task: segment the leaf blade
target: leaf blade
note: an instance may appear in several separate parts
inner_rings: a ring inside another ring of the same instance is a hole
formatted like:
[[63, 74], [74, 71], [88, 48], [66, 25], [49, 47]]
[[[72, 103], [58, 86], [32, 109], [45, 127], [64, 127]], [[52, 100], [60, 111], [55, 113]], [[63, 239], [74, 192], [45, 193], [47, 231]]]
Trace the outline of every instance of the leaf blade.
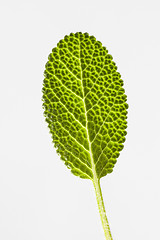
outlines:
[[124, 93], [123, 82], [115, 64], [112, 60], [112, 56], [108, 52], [104, 46], [91, 35], [79, 33], [74, 34], [72, 32], [69, 36], [65, 36], [63, 40], [60, 40], [56, 47], [49, 56], [49, 60], [46, 65], [45, 76], [43, 87], [43, 101], [44, 113], [56, 148], [62, 159], [75, 175], [84, 178], [94, 179], [94, 175], [99, 179], [112, 171], [119, 153], [122, 149], [125, 138], [127, 124], [126, 120], [127, 116], [127, 111], [126, 96]]

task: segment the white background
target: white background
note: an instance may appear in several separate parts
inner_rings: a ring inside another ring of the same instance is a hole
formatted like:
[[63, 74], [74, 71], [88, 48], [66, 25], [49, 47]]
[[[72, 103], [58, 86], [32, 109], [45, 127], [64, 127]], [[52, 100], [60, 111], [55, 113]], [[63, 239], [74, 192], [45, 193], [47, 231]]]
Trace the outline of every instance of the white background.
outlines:
[[0, 0], [0, 114], [0, 240], [7, 240], [83, 240], [105, 240], [99, 216], [92, 182], [73, 176], [60, 160], [51, 142], [51, 137], [44, 120], [41, 99], [42, 95], [41, 91], [44, 67], [51, 50], [64, 35], [79, 31], [86, 32], [100, 40], [113, 56], [124, 81], [129, 104], [128, 125], [128, 133], [125, 147], [120, 156], [112, 174], [108, 175], [102, 179], [101, 184], [108, 218], [114, 240], [141, 240], [160, 239], [159, 223], [160, 207], [160, 90], [160, 0], [155, 1], [139, 0], [132, 1], [124, 0], [96, 0], [83, 0], [79, 1], [73, 0], [39, 0], [15, 1]]

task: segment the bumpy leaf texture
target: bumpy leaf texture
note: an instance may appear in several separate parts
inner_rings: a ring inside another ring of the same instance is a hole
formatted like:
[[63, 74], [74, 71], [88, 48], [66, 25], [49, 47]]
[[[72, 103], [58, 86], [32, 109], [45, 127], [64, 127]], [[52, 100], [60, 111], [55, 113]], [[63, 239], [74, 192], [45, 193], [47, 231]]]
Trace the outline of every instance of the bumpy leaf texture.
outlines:
[[71, 33], [69, 36], [65, 36], [52, 51], [48, 58], [44, 75], [45, 77], [43, 84], [43, 100], [44, 114], [50, 130], [54, 145], [62, 159], [73, 174], [83, 178], [93, 179], [95, 173], [99, 179], [112, 171], [120, 152], [123, 148], [123, 144], [125, 140], [127, 121], [126, 122], [128, 105], [126, 101], [125, 91], [123, 87], [123, 82], [115, 64], [112, 60], [112, 56], [108, 52], [96, 38], [85, 33], [79, 32], [75, 34]]

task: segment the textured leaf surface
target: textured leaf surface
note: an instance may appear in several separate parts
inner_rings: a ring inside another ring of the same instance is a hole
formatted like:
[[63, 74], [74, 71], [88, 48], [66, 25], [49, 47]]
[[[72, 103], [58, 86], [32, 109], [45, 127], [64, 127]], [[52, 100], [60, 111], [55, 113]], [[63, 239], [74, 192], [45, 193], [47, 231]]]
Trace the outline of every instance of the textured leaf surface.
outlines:
[[121, 76], [117, 71], [117, 68], [106, 48], [102, 46], [101, 42], [97, 41], [94, 36], [90, 36], [86, 33], [72, 33], [68, 36], [65, 36], [57, 45], [49, 56], [46, 66], [44, 83], [43, 84], [43, 102], [44, 112], [52, 137], [54, 145], [63, 160], [72, 173], [83, 178], [93, 179], [95, 174], [99, 179], [107, 174], [112, 172], [120, 152], [123, 148], [123, 144], [125, 140], [127, 121], [126, 122], [128, 106], [126, 102], [126, 97]]

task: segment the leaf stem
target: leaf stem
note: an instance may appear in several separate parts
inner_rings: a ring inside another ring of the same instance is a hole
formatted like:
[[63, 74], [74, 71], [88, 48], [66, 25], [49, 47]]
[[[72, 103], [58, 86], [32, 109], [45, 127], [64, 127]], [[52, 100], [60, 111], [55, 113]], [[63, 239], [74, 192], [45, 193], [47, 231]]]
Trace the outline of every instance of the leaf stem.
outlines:
[[93, 182], [95, 190], [97, 202], [98, 203], [98, 207], [100, 215], [103, 228], [106, 240], [113, 240], [110, 229], [108, 220], [106, 214], [103, 198], [101, 189], [100, 184], [100, 180], [98, 178], [94, 178]]

